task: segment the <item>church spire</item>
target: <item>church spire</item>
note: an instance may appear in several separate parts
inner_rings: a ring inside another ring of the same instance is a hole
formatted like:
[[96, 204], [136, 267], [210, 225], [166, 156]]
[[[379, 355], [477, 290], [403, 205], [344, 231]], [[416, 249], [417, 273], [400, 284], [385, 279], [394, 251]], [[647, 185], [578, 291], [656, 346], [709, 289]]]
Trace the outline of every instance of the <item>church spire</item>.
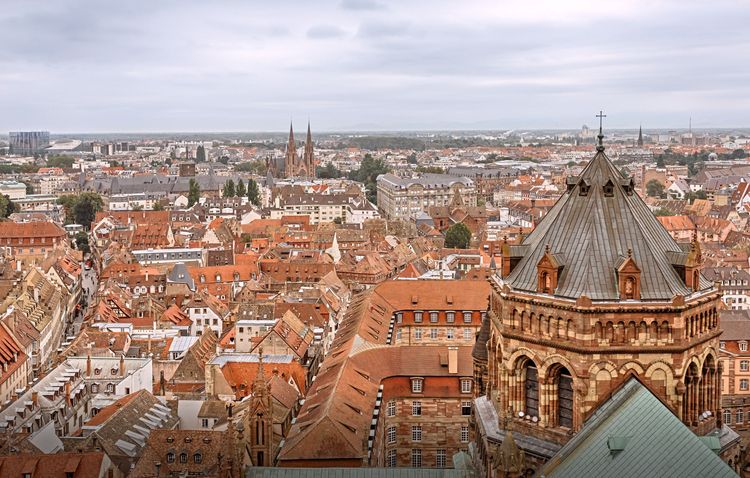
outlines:
[[308, 121], [307, 134], [305, 143], [304, 152], [303, 165], [309, 177], [314, 178], [315, 176], [314, 154], [313, 149], [313, 145], [311, 133], [311, 129], [309, 119]]
[[294, 138], [293, 125], [290, 121], [290, 129], [287, 147], [285, 168], [286, 176], [291, 178], [297, 174], [297, 163], [298, 161], [297, 156], [295, 139]]
[[642, 131], [642, 127], [643, 126], [639, 125], [639, 133], [637, 143], [638, 146], [641, 147], [644, 145]]

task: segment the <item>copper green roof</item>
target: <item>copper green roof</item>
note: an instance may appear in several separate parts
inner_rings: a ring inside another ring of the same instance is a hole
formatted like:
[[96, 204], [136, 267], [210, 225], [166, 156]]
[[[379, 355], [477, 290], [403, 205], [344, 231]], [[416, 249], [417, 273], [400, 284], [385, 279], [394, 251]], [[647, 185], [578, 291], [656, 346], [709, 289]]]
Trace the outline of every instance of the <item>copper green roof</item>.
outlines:
[[583, 428], [544, 467], [542, 475], [548, 478], [574, 478], [585, 477], [638, 478], [647, 476], [685, 478], [699, 477], [728, 478], [737, 476], [707, 444], [706, 440], [696, 435], [688, 428], [655, 396], [635, 378], [631, 378], [585, 422]]
[[[635, 191], [632, 180], [625, 178], [610, 161], [601, 148], [579, 176], [568, 178], [568, 189], [520, 246], [513, 247], [512, 255], [523, 257], [505, 280], [515, 290], [537, 291], [537, 266], [547, 247], [562, 267], [554, 295], [574, 299], [584, 294], [593, 300], [619, 300], [619, 295], [616, 268], [627, 256], [630, 248], [636, 264], [641, 271], [641, 300], [670, 300], [676, 295], [688, 295], [692, 293], [673, 266], [683, 264], [688, 252], [674, 240]], [[703, 277], [700, 289], [707, 289], [713, 285]]]

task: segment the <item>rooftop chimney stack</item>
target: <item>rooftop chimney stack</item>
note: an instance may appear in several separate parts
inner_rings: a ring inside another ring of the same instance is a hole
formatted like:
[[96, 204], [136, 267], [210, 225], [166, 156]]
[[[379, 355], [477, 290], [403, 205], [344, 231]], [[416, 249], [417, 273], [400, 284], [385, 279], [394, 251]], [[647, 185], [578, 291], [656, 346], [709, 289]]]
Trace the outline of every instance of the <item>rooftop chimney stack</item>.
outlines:
[[448, 349], [448, 370], [449, 374], [458, 374], [458, 346], [450, 346]]

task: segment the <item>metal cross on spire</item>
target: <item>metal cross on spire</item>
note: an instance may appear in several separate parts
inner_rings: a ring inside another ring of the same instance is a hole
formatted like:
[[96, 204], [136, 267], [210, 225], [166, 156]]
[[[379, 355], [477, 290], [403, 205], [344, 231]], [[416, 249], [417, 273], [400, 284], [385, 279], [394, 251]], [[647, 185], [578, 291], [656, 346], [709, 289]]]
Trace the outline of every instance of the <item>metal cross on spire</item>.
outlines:
[[607, 118], [607, 115], [603, 114], [603, 110], [600, 110], [600, 113], [595, 117], [599, 118], [600, 126], [599, 130], [597, 151], [604, 151], [603, 140], [604, 137], [603, 132], [603, 118]]

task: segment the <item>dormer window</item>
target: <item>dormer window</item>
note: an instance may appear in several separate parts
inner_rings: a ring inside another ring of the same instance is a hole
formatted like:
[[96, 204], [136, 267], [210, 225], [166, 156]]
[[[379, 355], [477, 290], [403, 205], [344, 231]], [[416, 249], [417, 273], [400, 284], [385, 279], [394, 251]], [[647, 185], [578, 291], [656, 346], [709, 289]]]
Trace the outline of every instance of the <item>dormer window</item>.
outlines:
[[562, 266], [555, 254], [551, 253], [549, 246], [545, 246], [545, 253], [537, 264], [538, 283], [537, 284], [537, 292], [545, 294], [554, 294], [554, 292], [557, 287], [559, 277]]
[[412, 388], [412, 393], [422, 393], [423, 391], [423, 383], [424, 379], [422, 378], [412, 378], [411, 382]]
[[641, 272], [634, 260], [632, 256], [632, 251], [628, 249], [627, 257], [623, 259], [617, 269], [619, 291], [621, 300], [638, 300], [641, 298], [640, 291], [640, 276]]
[[579, 196], [587, 196], [589, 192], [590, 186], [586, 180], [582, 180], [579, 184]]
[[614, 195], [614, 185], [611, 180], [608, 180], [606, 184], [603, 186], [603, 190], [605, 197], [613, 197]]
[[199, 279], [201, 283], [205, 283], [206, 280], [205, 275], [201, 274]]
[[740, 342], [739, 343], [739, 347], [740, 351], [745, 352], [747, 351], [748, 347], [748, 343], [744, 341]]

